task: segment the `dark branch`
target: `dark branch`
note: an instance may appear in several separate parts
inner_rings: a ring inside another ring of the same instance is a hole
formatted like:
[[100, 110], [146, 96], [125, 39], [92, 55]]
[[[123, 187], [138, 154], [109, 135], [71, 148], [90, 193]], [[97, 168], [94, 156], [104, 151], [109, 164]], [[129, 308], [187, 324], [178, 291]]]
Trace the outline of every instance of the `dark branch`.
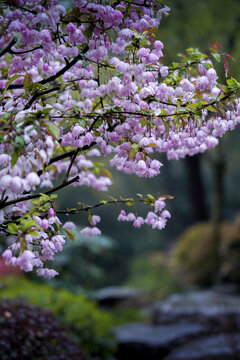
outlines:
[[[20, 202], [34, 199], [38, 198], [42, 195], [40, 194], [32, 194], [34, 195], [30, 195], [16, 199], [5, 202], [0, 204], [0, 209], [2, 209], [8, 206], [13, 205]], [[44, 193], [45, 195], [49, 195], [79, 180], [79, 176], [78, 175], [71, 179], [69, 181], [65, 182], [54, 188], [49, 190]]]
[[11, 50], [11, 47], [16, 44], [18, 40], [16, 39], [18, 38], [14, 37], [13, 38], [9, 44], [0, 52], [0, 57], [1, 57], [8, 52], [12, 51]]
[[36, 47], [28, 50], [20, 51], [15, 51], [11, 49], [8, 50], [9, 53], [12, 54], [16, 55], [23, 54], [35, 51], [35, 50], [42, 49], [42, 46], [38, 46]]
[[37, 91], [28, 102], [25, 106], [24, 109], [24, 110], [29, 109], [36, 99], [44, 95], [51, 93], [51, 92], [56, 91], [60, 89], [60, 86], [55, 86], [57, 87], [54, 87], [50, 89], [44, 90], [40, 92]]
[[[83, 54], [85, 54], [88, 50], [89, 49], [88, 46], [86, 46], [81, 53], [77, 56], [71, 61], [67, 64], [60, 70], [55, 74], [47, 78], [40, 81], [39, 83], [43, 85], [51, 82], [55, 80], [62, 75], [78, 62], [79, 60], [83, 58]], [[8, 89], [12, 89], [23, 88], [23, 84], [11, 84]]]
[[80, 151], [80, 150], [79, 146], [75, 151], [75, 152], [72, 156], [71, 161], [68, 168], [64, 178], [63, 182], [66, 182], [67, 181], [72, 167], [75, 160], [77, 156], [79, 151]]
[[[72, 156], [75, 154], [76, 149], [69, 151], [60, 155], [54, 157], [48, 162], [50, 163], [45, 164], [45, 168], [46, 167], [56, 162]], [[79, 150], [80, 151], [85, 151], [89, 149], [95, 145], [96, 145], [96, 142], [94, 142], [89, 145], [82, 146], [84, 147]], [[40, 170], [36, 173], [40, 176], [43, 172], [43, 170]]]

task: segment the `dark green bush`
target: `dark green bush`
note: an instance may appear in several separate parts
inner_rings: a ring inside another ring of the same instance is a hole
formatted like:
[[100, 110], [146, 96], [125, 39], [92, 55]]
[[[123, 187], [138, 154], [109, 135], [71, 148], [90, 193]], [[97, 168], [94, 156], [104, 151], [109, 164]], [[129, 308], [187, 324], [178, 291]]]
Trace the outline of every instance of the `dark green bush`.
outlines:
[[220, 225], [219, 238], [217, 241], [213, 234], [213, 230], [210, 223], [202, 223], [196, 224], [186, 230], [182, 235], [172, 252], [171, 264], [173, 265], [177, 273], [185, 279], [187, 283], [193, 285], [208, 286], [213, 284], [216, 279], [226, 282], [239, 284], [240, 280], [240, 223], [239, 218], [231, 223], [223, 223]]
[[0, 356], [1, 360], [34, 360], [81, 360], [85, 359], [80, 347], [75, 344], [68, 338], [66, 330], [63, 325], [58, 322], [52, 313], [41, 308], [31, 306], [20, 300], [16, 300], [2, 299], [0, 303]]
[[5, 278], [0, 281], [6, 286], [0, 291], [0, 297], [17, 298], [21, 298], [27, 300], [30, 304], [40, 306], [53, 312], [61, 322], [71, 327], [71, 336], [81, 345], [85, 352], [91, 355], [97, 354], [103, 359], [113, 352], [115, 347], [115, 342], [110, 330], [114, 324], [111, 315], [98, 309], [97, 305], [93, 302], [87, 299], [85, 295], [77, 295], [65, 290], [56, 289], [44, 284], [35, 283], [22, 277], [16, 277], [14, 278]]
[[213, 239], [211, 226], [207, 223], [199, 223], [187, 229], [181, 236], [172, 253], [172, 261], [171, 261], [175, 268], [177, 273], [183, 277], [188, 284], [196, 284], [202, 286], [206, 286], [211, 285], [218, 271], [217, 251]]

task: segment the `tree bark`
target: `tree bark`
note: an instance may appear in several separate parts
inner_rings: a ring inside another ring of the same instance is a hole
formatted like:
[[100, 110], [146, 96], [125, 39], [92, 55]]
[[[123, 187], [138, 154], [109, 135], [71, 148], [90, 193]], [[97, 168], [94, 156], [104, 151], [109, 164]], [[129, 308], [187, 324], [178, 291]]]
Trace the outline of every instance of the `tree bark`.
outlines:
[[189, 197], [191, 204], [192, 212], [191, 217], [192, 215], [192, 221], [195, 222], [206, 221], [208, 217], [206, 208], [205, 199], [205, 194], [203, 181], [201, 173], [201, 156], [203, 156], [199, 154], [194, 156], [187, 156], [185, 159], [185, 164], [186, 166], [188, 179]]

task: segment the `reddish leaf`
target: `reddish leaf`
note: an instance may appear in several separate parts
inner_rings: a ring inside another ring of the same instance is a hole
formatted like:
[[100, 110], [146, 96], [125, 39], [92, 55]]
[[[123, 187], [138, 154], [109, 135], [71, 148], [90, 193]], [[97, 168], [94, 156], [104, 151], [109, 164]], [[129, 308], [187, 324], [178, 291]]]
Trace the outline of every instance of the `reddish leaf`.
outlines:
[[224, 64], [225, 74], [227, 76], [229, 69], [229, 63], [227, 59], [225, 58], [227, 57], [223, 57]]
[[219, 48], [222, 48], [222, 45], [220, 43], [213, 41], [212, 44], [216, 52], [217, 52]]
[[229, 58], [234, 61], [236, 60], [229, 54], [225, 52], [220, 55], [223, 56], [224, 58], [224, 56]]

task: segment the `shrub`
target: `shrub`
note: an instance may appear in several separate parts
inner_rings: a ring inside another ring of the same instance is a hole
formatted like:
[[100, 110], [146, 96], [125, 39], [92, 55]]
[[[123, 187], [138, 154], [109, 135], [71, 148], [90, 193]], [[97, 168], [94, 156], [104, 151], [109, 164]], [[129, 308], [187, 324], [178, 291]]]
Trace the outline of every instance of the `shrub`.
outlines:
[[227, 282], [239, 283], [240, 279], [240, 233], [239, 218], [235, 222], [229, 223], [222, 223], [220, 226], [220, 238], [217, 244], [215, 241], [210, 223], [202, 223], [196, 224], [186, 230], [181, 236], [172, 253], [171, 263], [175, 268], [176, 272], [186, 279], [188, 284], [207, 286], [211, 285], [217, 278]]
[[52, 313], [39, 307], [34, 307], [29, 305], [25, 302], [17, 300], [2, 299], [0, 303], [0, 356], [1, 360], [17, 359], [18, 360], [65, 360], [81, 360], [85, 359], [80, 348], [69, 339], [65, 328], [57, 321]]
[[82, 347], [87, 353], [93, 355], [98, 354], [103, 359], [114, 351], [115, 344], [113, 336], [110, 330], [113, 324], [112, 316], [98, 309], [95, 303], [87, 299], [85, 295], [79, 295], [73, 294], [66, 290], [56, 289], [44, 284], [35, 283], [20, 276], [18, 279], [10, 278], [1, 279], [5, 286], [0, 292], [0, 297], [17, 298], [21, 298], [27, 300], [30, 304], [40, 306], [53, 312], [57, 317], [60, 320], [71, 327], [71, 335]]
[[130, 275], [126, 283], [128, 285], [147, 290], [149, 292], [150, 300], [154, 298], [158, 299], [166, 296], [172, 293], [181, 291], [181, 287], [176, 277], [173, 273], [168, 263], [168, 256], [164, 252], [158, 251], [150, 252], [147, 254], [136, 257], [131, 264]]
[[198, 284], [203, 286], [207, 286], [211, 284], [214, 277], [218, 271], [218, 266], [216, 257], [217, 253], [211, 232], [211, 226], [207, 223], [199, 223], [187, 229], [182, 235], [173, 251], [172, 258], [172, 263], [178, 272], [186, 279], [187, 283], [194, 284]]

